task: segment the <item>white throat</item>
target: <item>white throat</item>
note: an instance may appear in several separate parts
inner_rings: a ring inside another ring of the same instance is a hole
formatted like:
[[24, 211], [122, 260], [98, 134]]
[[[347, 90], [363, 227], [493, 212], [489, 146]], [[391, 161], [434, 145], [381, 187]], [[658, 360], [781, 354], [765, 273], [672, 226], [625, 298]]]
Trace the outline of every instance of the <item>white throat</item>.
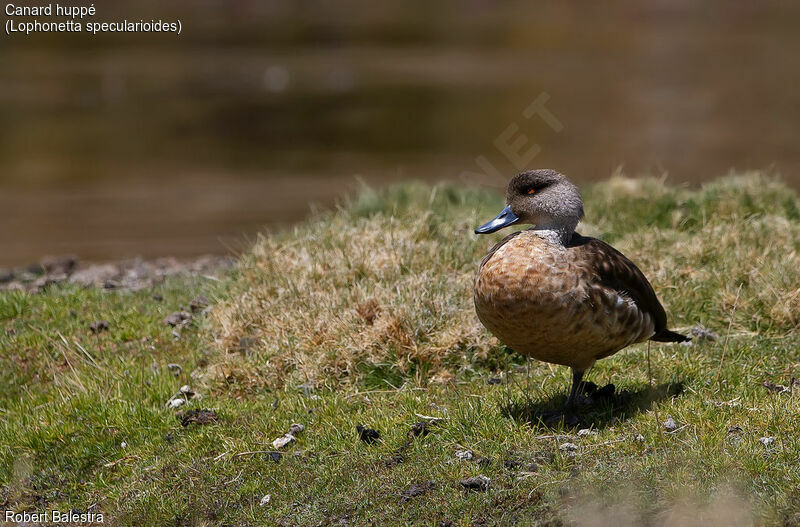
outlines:
[[530, 230], [535, 231], [536, 235], [554, 244], [562, 246], [566, 246], [571, 239], [574, 232], [574, 228], [565, 227], [543, 226], [533, 226]]

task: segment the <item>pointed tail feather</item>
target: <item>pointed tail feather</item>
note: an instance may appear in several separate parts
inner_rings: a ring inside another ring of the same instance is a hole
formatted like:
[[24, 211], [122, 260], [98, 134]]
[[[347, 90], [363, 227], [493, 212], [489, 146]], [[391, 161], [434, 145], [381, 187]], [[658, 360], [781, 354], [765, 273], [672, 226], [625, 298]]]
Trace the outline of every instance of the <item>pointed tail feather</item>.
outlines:
[[651, 337], [650, 340], [658, 342], [684, 342], [692, 340], [690, 337], [671, 331], [667, 329], [663, 329]]

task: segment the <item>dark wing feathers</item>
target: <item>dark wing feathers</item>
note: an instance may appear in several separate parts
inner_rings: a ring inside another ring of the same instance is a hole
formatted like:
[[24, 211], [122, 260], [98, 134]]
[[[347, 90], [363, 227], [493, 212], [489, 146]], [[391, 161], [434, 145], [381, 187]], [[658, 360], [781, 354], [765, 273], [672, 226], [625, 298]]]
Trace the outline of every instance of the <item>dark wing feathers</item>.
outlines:
[[585, 237], [575, 233], [569, 245], [572, 249], [581, 251], [584, 259], [594, 275], [597, 282], [616, 291], [621, 295], [632, 299], [641, 310], [653, 317], [655, 330], [652, 340], [663, 342], [678, 342], [690, 339], [667, 329], [667, 319], [665, 311], [648, 280], [635, 264], [617, 250], [603, 241], [593, 238]]

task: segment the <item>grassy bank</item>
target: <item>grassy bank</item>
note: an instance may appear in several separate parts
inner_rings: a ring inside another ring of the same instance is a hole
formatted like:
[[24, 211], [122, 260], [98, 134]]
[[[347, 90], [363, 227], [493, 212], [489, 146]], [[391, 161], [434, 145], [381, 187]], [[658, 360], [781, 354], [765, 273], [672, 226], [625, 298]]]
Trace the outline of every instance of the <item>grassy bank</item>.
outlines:
[[[102, 511], [114, 525], [405, 525], [577, 524], [582, 525], [789, 525], [800, 520], [799, 434], [800, 406], [793, 381], [800, 371], [800, 201], [780, 183], [753, 174], [720, 179], [698, 190], [670, 187], [657, 180], [613, 179], [584, 190], [587, 220], [578, 230], [610, 241], [642, 267], [662, 299], [673, 326], [688, 331], [702, 325], [718, 338], [696, 338], [692, 346], [651, 345], [653, 384], [648, 379], [645, 344], [598, 363], [589, 376], [597, 384], [615, 383], [618, 396], [584, 409], [579, 427], [545, 426], [532, 417], [561, 403], [568, 381], [567, 369], [523, 361], [492, 339], [475, 318], [469, 289], [478, 263], [494, 240], [474, 236], [471, 229], [500, 210], [501, 198], [478, 190], [407, 185], [380, 192], [366, 190], [336, 211], [319, 214], [289, 232], [261, 238], [235, 269], [214, 280], [204, 276], [174, 277], [155, 287], [132, 292], [54, 284], [40, 293], [0, 292], [0, 501], [15, 511], [55, 508]], [[186, 310], [199, 294], [211, 301], [176, 328], [163, 322], [170, 313]], [[279, 454], [271, 443], [294, 423], [306, 426]], [[481, 474], [492, 481], [485, 491], [464, 489], [460, 480]], [[373, 444], [358, 440], [359, 423], [378, 430], [382, 438]], [[185, 384], [196, 394], [179, 407], [168, 404]], [[206, 424], [185, 417], [198, 408], [216, 412]], [[108, 330], [88, 328], [96, 320], [108, 321]]]

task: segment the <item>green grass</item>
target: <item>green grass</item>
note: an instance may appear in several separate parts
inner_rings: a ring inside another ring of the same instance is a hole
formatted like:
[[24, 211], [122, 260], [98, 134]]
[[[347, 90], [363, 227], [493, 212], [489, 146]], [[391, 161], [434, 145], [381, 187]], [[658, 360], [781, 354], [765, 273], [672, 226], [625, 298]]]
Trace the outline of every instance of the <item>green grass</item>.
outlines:
[[[653, 283], [675, 327], [684, 330], [701, 323], [720, 337], [688, 346], [651, 344], [653, 386], [648, 382], [647, 345], [637, 345], [597, 364], [588, 377], [598, 384], [614, 383], [625, 395], [614, 407], [599, 405], [583, 411], [581, 427], [546, 426], [528, 417], [561, 403], [568, 384], [567, 368], [524, 362], [488, 335], [474, 316], [469, 289], [479, 260], [494, 240], [472, 235], [471, 228], [496, 214], [501, 198], [477, 190], [409, 184], [378, 192], [366, 190], [335, 212], [321, 213], [291, 231], [260, 239], [236, 270], [216, 281], [200, 277], [171, 278], [155, 289], [133, 292], [54, 286], [39, 294], [0, 292], [0, 503], [14, 511], [96, 507], [111, 525], [562, 525], [796, 525], [800, 520], [800, 405], [797, 394], [769, 391], [762, 383], [789, 385], [800, 372], [800, 201], [779, 182], [752, 174], [717, 180], [698, 190], [670, 187], [659, 181], [614, 179], [585, 189], [587, 220], [578, 230], [609, 240], [641, 266]], [[176, 335], [161, 320], [202, 293], [215, 304]], [[182, 426], [176, 416], [186, 408], [213, 408], [218, 414], [215, 424]], [[271, 442], [296, 421], [307, 427], [275, 463]], [[185, 383], [201, 395], [177, 410], [164, 405]], [[457, 481], [480, 473], [492, 479], [487, 492], [464, 491]], [[441, 417], [426, 436], [407, 435], [421, 416]], [[382, 440], [370, 446], [356, 437], [358, 423], [380, 430]], [[110, 331], [94, 335], [87, 326], [98, 318], [109, 321]], [[456, 451], [472, 449], [473, 460], [459, 460]], [[679, 428], [671, 433], [661, 424], [670, 416]], [[402, 496], [415, 483], [423, 494]], [[177, 377], [167, 364], [181, 365]]]

